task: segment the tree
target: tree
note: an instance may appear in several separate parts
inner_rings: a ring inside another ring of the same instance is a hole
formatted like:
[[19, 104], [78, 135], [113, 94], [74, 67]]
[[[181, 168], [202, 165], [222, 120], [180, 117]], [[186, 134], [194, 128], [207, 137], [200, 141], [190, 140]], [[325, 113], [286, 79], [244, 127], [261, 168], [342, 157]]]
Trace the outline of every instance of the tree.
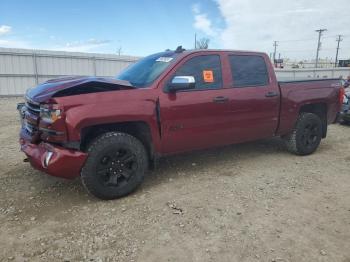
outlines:
[[208, 49], [209, 45], [210, 39], [206, 38], [202, 38], [196, 41], [196, 49]]

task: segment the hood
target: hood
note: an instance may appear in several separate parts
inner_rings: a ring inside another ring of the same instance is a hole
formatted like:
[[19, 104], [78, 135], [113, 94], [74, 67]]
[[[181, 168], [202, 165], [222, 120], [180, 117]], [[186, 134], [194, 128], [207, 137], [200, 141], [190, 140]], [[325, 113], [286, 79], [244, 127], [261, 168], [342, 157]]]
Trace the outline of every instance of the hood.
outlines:
[[98, 92], [118, 90], [125, 89], [129, 89], [133, 88], [128, 81], [119, 80], [112, 78], [90, 77], [75, 76], [73, 77], [68, 77], [60, 78], [49, 80], [33, 88], [27, 90], [26, 97], [31, 100], [38, 103], [43, 102], [55, 96], [65, 96], [82, 94]]

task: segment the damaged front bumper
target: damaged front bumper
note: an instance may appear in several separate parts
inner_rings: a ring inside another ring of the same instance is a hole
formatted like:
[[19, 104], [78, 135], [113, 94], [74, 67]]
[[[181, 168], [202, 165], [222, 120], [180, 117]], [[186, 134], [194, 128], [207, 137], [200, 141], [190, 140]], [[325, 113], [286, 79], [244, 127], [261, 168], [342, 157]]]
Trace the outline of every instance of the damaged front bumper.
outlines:
[[42, 142], [43, 143], [37, 144], [33, 144], [23, 138], [20, 138], [21, 149], [26, 155], [31, 165], [36, 169], [46, 173], [53, 176], [65, 178], [70, 179], [80, 176], [81, 169], [84, 164], [87, 157], [86, 153], [79, 151], [67, 149], [62, 147]]
[[[38, 116], [27, 111], [26, 105], [20, 102], [17, 106], [20, 116], [21, 123], [20, 136], [19, 140], [21, 149], [26, 155], [29, 161], [34, 168], [53, 176], [71, 179], [80, 176], [81, 169], [84, 164], [87, 157], [87, 154], [78, 150], [70, 149], [54, 144], [41, 142], [40, 133], [36, 124], [37, 120], [34, 118]], [[33, 125], [33, 119], [35, 120]]]

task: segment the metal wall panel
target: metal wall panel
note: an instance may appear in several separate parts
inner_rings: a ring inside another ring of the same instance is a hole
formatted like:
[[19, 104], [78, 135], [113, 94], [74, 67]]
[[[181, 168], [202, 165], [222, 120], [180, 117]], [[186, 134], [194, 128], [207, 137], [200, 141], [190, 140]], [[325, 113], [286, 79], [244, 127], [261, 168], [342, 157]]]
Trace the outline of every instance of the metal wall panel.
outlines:
[[30, 76], [24, 77], [26, 76], [18, 77], [13, 77], [3, 76], [1, 77], [0, 78], [0, 95], [23, 95], [25, 92], [27, 88], [35, 86], [35, 78]]
[[32, 87], [49, 79], [70, 75], [95, 76], [113, 77], [126, 67], [139, 59], [139, 57], [84, 53], [55, 51], [34, 50], [20, 49], [0, 48], [0, 95], [23, 95], [28, 88]]
[[96, 60], [96, 74], [102, 76], [114, 76], [121, 72], [124, 68], [128, 67], [131, 63], [126, 61], [120, 61], [108, 60], [104, 60], [98, 59], [100, 60]]
[[309, 69], [275, 69], [275, 70], [278, 80], [293, 80], [304, 79], [311, 78], [309, 79], [321, 78], [319, 79], [326, 78], [339, 78], [341, 77], [345, 79], [349, 74], [350, 76], [350, 68], [327, 68], [313, 69], [307, 68]]
[[3, 54], [5, 55], [0, 55], [0, 74], [24, 74], [29, 73], [33, 74], [34, 73], [34, 69], [33, 60], [32, 56], [14, 56], [10, 54]]

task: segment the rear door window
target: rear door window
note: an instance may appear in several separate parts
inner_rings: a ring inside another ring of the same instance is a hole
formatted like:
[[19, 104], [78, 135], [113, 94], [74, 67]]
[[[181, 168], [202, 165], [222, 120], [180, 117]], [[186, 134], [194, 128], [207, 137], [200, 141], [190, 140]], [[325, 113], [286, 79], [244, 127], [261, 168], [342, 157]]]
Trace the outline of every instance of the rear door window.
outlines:
[[233, 81], [233, 87], [239, 87], [262, 86], [266, 86], [269, 80], [268, 75], [266, 64], [264, 58], [260, 56], [252, 55], [229, 55], [229, 59]]

